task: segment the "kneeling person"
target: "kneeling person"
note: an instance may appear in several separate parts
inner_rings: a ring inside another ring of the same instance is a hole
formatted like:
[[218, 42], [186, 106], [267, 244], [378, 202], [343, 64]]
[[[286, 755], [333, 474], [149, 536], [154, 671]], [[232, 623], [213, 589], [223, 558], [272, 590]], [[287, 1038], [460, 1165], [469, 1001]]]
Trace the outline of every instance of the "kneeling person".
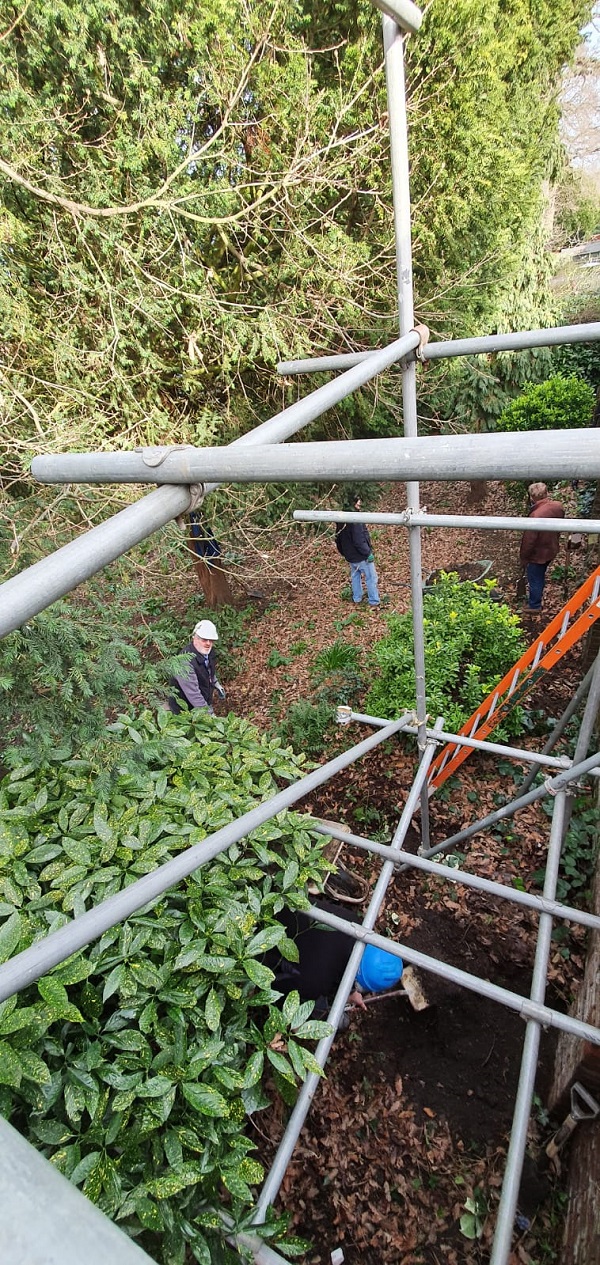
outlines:
[[225, 698], [225, 690], [218, 680], [216, 670], [214, 645], [218, 639], [218, 632], [212, 621], [205, 619], [195, 625], [192, 635], [192, 639], [183, 652], [189, 655], [188, 669], [181, 674], [172, 677], [170, 683], [174, 691], [173, 695], [169, 700], [169, 708], [173, 713], [178, 714], [187, 709], [206, 708], [209, 713], [213, 713], [212, 699], [215, 692], [221, 697]]

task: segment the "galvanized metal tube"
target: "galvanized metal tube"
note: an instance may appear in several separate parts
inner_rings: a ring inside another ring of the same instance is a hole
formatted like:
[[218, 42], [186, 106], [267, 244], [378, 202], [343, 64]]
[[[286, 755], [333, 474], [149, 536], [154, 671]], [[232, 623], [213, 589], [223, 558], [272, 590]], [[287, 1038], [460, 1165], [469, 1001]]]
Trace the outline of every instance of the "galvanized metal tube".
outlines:
[[[493, 517], [432, 514], [423, 509], [417, 512], [408, 509], [400, 513], [380, 513], [300, 510], [293, 511], [293, 519], [298, 522], [321, 523], [360, 522], [369, 525], [388, 525], [454, 528], [484, 530], [509, 530], [522, 531], [531, 529], [531, 517], [497, 516]], [[540, 519], [535, 520], [542, 531], [576, 532], [582, 534], [600, 534], [600, 520], [582, 519]]]
[[[381, 351], [374, 352], [367, 361], [301, 399], [230, 445], [220, 449], [201, 449], [160, 446], [131, 453], [59, 454], [36, 456], [32, 463], [32, 474], [42, 482], [103, 482], [204, 483], [211, 478], [221, 479], [221, 474], [204, 471], [202, 479], [189, 478], [188, 474], [197, 456], [212, 452], [226, 454], [243, 469], [254, 459], [254, 447], [268, 446], [269, 452], [278, 450], [272, 447], [322, 414], [419, 345], [419, 334], [411, 331]], [[253, 451], [246, 457], [248, 449]]]
[[[600, 336], [600, 321], [539, 330], [523, 331], [458, 340], [428, 343], [419, 354], [423, 360], [427, 360], [484, 354], [496, 354], [500, 352], [526, 350], [531, 348], [596, 341]], [[368, 352], [347, 353], [279, 362], [277, 372], [286, 376], [304, 373], [331, 371], [350, 368], [373, 353]]]
[[[384, 15], [382, 21], [389, 123], [396, 254], [397, 283], [400, 335], [406, 334], [414, 324], [409, 153], [404, 58], [404, 40], [394, 20]], [[418, 526], [411, 523], [409, 530], [409, 549], [415, 678], [416, 711], [418, 731], [417, 741], [420, 752], [426, 748], [426, 692], [423, 611], [421, 534]], [[412, 357], [402, 363], [403, 429], [406, 438], [417, 437], [416, 361]], [[421, 796], [421, 827], [424, 843], [429, 843], [429, 813], [427, 787], [423, 784]], [[419, 483], [408, 479], [406, 489], [408, 508], [414, 512], [419, 512]]]
[[372, 0], [373, 4], [381, 11], [394, 20], [402, 30], [412, 33], [418, 32], [422, 23], [423, 17], [421, 10], [409, 0]]
[[[489, 1265], [507, 1265], [511, 1247], [523, 1163], [527, 1141], [528, 1124], [532, 1104], [540, 1041], [540, 1026], [539, 1021], [530, 1019], [527, 1024], [522, 1061], [504, 1177], [491, 1256]], [[544, 886], [544, 897], [552, 901], [556, 895], [562, 841], [566, 827], [566, 795], [563, 790], [557, 795], [554, 806]], [[545, 998], [552, 930], [552, 917], [543, 913], [540, 918], [530, 996], [533, 1003], [543, 1004]]]
[[[600, 709], [600, 650], [594, 663], [592, 677], [574, 753], [574, 763], [578, 763], [585, 758], [591, 742]], [[566, 807], [564, 820], [565, 834], [569, 827], [573, 808], [573, 802], [571, 798]]]
[[5, 1120], [0, 1116], [0, 1189], [2, 1193], [2, 1214], [0, 1220], [0, 1259], [4, 1265], [80, 1265], [83, 1260], [88, 1265], [155, 1265], [149, 1256], [90, 1200], [70, 1182]]
[[140, 453], [67, 454], [34, 458], [36, 477], [45, 482], [116, 482], [193, 484], [209, 481], [252, 483], [289, 480], [298, 481], [330, 480], [335, 481], [378, 480], [387, 481], [452, 481], [470, 479], [526, 479], [535, 474], [545, 478], [600, 478], [600, 433], [593, 429], [561, 431], [538, 431], [515, 435], [507, 433], [297, 443], [275, 446], [269, 444], [242, 448], [237, 446], [166, 452], [160, 466], [149, 466]]
[[[540, 759], [548, 756], [565, 730], [571, 719], [575, 715], [589, 688], [595, 666], [592, 665], [579, 685], [573, 697], [557, 723], [544, 746]], [[525, 794], [533, 784], [538, 772], [537, 762], [533, 761], [530, 756], [530, 761], [533, 766], [530, 772], [520, 785], [519, 790], [521, 794]]]
[[456, 883], [529, 909], [584, 926], [600, 932], [600, 917], [562, 904], [554, 900], [550, 900], [486, 879], [474, 874], [429, 860], [422, 856], [401, 850], [396, 853], [390, 846], [349, 832], [328, 823], [321, 823], [313, 826], [321, 835], [329, 836], [358, 849], [370, 852], [383, 858], [393, 860], [396, 870], [416, 869], [443, 879], [452, 884]]
[[[305, 1079], [257, 1203], [255, 1221], [258, 1229], [267, 1209], [275, 1200], [320, 1080], [316, 1073], [308, 1073]], [[352, 989], [364, 948], [364, 943], [358, 943], [353, 949], [328, 1017], [333, 1029], [332, 1035], [320, 1041], [315, 1053], [316, 1062], [323, 1068], [328, 1056], [348, 997]], [[394, 836], [392, 847], [400, 847], [419, 799], [421, 786], [426, 784], [427, 775], [435, 749], [431, 744], [423, 755], [404, 810]], [[367, 909], [361, 930], [374, 926], [394, 871], [394, 864], [388, 860], [383, 867]], [[312, 916], [319, 918], [320, 910], [313, 908], [310, 912]]]
[[554, 793], [566, 787], [571, 781], [590, 774], [600, 767], [600, 754], [596, 754], [588, 759], [551, 779], [547, 779], [541, 786], [535, 787], [498, 810], [443, 841], [423, 854], [430, 857], [447, 850], [487, 828], [514, 815], [518, 811], [548, 794]]
[[[435, 737], [439, 745], [443, 743], [450, 742], [458, 746], [465, 746], [519, 761], [533, 762], [541, 766], [559, 769], [570, 768], [573, 762], [566, 756], [554, 757], [502, 744], [495, 743], [460, 734], [453, 734], [448, 731], [427, 729], [426, 733], [429, 738]], [[390, 723], [390, 720], [352, 712], [349, 719], [354, 722], [369, 724], [380, 728]], [[417, 729], [414, 724], [406, 724], [403, 732], [407, 734], [417, 734]]]
[[152, 492], [142, 500], [130, 506], [5, 582], [0, 588], [0, 638], [12, 632], [38, 613], [177, 516], [186, 512], [190, 504], [190, 488], [185, 486], [166, 486]]
[[586, 1039], [596, 1045], [600, 1045], [600, 1029], [538, 1003], [420, 952], [407, 944], [391, 940], [366, 929], [361, 925], [347, 922], [342, 918], [313, 906], [309, 912], [315, 920], [344, 933], [363, 944], [371, 944], [421, 969], [513, 1010], [526, 1019], [532, 1019], [546, 1027], [552, 1027]]
[[402, 729], [404, 722], [400, 720], [389, 725], [309, 774], [298, 782], [278, 793], [192, 847], [141, 878], [20, 953], [0, 967], [0, 1002], [30, 984], [102, 934], [148, 904], [259, 826], [290, 806]]

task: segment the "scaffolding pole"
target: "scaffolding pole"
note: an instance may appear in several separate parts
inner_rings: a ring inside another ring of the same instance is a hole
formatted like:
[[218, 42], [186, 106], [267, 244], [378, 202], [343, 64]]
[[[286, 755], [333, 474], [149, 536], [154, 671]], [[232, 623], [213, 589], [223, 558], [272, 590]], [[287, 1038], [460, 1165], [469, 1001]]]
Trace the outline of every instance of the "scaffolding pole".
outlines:
[[[547, 757], [554, 748], [571, 720], [578, 710], [589, 689], [595, 665], [592, 665], [579, 685], [573, 697], [557, 723], [544, 746], [540, 759]], [[531, 755], [528, 760], [533, 766], [530, 772], [520, 785], [519, 790], [521, 794], [525, 794], [533, 784], [539, 770]]]
[[68, 1180], [5, 1120], [0, 1116], [0, 1189], [2, 1193], [2, 1214], [0, 1218], [0, 1259], [4, 1265], [93, 1265], [155, 1265], [144, 1251], [89, 1199]]
[[404, 722], [400, 720], [390, 724], [387, 730], [381, 730], [314, 771], [190, 848], [35, 943], [0, 966], [0, 1002], [5, 1000], [27, 986], [111, 928], [157, 899], [166, 891], [207, 863], [262, 824], [268, 821], [376, 747], [402, 730]]
[[[600, 339], [600, 321], [584, 324], [516, 332], [440, 342], [431, 342], [419, 352], [419, 360], [429, 360], [524, 350], [541, 347], [589, 342]], [[345, 370], [356, 365], [371, 355], [373, 351], [367, 351], [292, 360], [277, 364], [277, 372], [284, 376], [292, 376], [296, 374]]]
[[315, 906], [308, 911], [313, 919], [344, 933], [364, 945], [371, 944], [435, 976], [500, 1004], [516, 1012], [526, 1019], [534, 1019], [545, 1027], [551, 1027], [581, 1037], [600, 1047], [600, 1029], [520, 995], [423, 953], [404, 943], [394, 941], [365, 929], [364, 925], [350, 923], [334, 914]]
[[[410, 186], [404, 57], [404, 39], [397, 22], [384, 14], [382, 24], [389, 125], [396, 259], [397, 286], [400, 335], [405, 335], [414, 325], [413, 279], [412, 260]], [[422, 753], [426, 746], [426, 715], [425, 656], [423, 618], [421, 533], [418, 524], [409, 526], [409, 551], [412, 597], [412, 612], [418, 747]], [[406, 438], [414, 438], [418, 435], [416, 381], [416, 364], [413, 357], [402, 362], [403, 429]], [[406, 492], [409, 511], [419, 513], [419, 481], [407, 480]], [[429, 840], [429, 815], [427, 787], [423, 786], [421, 796], [421, 821], [424, 840]]]
[[[510, 1140], [491, 1256], [489, 1265], [506, 1265], [510, 1252], [521, 1177], [527, 1140], [527, 1131], [533, 1096], [540, 1041], [540, 1023], [536, 1020], [528, 1019]], [[564, 790], [557, 794], [554, 806], [544, 885], [544, 897], [552, 901], [556, 893], [562, 842], [565, 833], [567, 796]], [[552, 918], [543, 912], [540, 916], [530, 997], [532, 1002], [540, 1005], [544, 1003], [551, 946]]]
[[546, 779], [542, 785], [534, 788], [512, 800], [506, 805], [476, 822], [422, 854], [431, 857], [449, 849], [493, 825], [512, 816], [521, 809], [535, 802], [548, 794], [555, 794], [575, 778], [585, 777], [600, 768], [600, 752], [551, 779]]
[[[550, 755], [542, 754], [525, 749], [479, 739], [463, 734], [455, 734], [442, 730], [426, 729], [428, 738], [434, 738], [439, 745], [450, 743], [460, 746], [464, 746], [511, 759], [562, 770], [571, 767], [573, 761], [566, 755], [554, 757]], [[344, 723], [354, 722], [366, 724], [379, 728], [389, 725], [391, 720], [352, 712]], [[409, 736], [417, 733], [416, 725], [407, 723], [402, 731]]]
[[[256, 1205], [255, 1223], [259, 1229], [268, 1208], [275, 1200], [321, 1078], [312, 1071], [306, 1077]], [[325, 1066], [346, 1003], [353, 986], [365, 946], [361, 936], [356, 936], [358, 943], [354, 946], [328, 1016], [332, 1029], [331, 1035], [321, 1040], [315, 1052], [315, 1059], [321, 1069]], [[428, 744], [421, 758], [417, 772], [392, 842], [392, 850], [400, 849], [419, 799], [422, 787], [426, 785], [429, 768], [435, 752], [435, 745]], [[383, 865], [360, 930], [366, 939], [375, 923], [394, 872], [393, 861], [386, 861]], [[308, 913], [319, 921], [327, 921], [320, 917], [321, 911], [313, 907]], [[349, 924], [342, 919], [335, 919], [343, 931], [349, 930]]]
[[[428, 513], [425, 508], [418, 513], [409, 509], [399, 513], [392, 513], [297, 510], [293, 511], [294, 521], [312, 523], [349, 523], [358, 522], [370, 525], [435, 527], [483, 530], [513, 530], [518, 531], [531, 530], [531, 517], [447, 515]], [[600, 535], [600, 520], [584, 519], [557, 519], [535, 518], [535, 530]]]
[[352, 833], [328, 823], [322, 823], [313, 827], [320, 834], [332, 837], [348, 845], [393, 861], [395, 869], [405, 871], [410, 868], [439, 877], [453, 884], [458, 884], [530, 909], [538, 913], [544, 913], [600, 932], [600, 917], [562, 904], [554, 899], [550, 900], [481, 877], [453, 866], [439, 864], [421, 856], [401, 850], [395, 851], [391, 846]]
[[133, 452], [75, 453], [34, 457], [31, 470], [40, 481], [48, 483], [117, 483], [198, 484], [213, 480], [220, 482], [257, 483], [276, 481], [369, 481], [400, 482], [528, 479], [536, 475], [547, 479], [600, 478], [600, 434], [594, 428], [520, 433], [518, 445], [511, 433], [312, 442], [237, 448], [148, 449], [144, 455]]

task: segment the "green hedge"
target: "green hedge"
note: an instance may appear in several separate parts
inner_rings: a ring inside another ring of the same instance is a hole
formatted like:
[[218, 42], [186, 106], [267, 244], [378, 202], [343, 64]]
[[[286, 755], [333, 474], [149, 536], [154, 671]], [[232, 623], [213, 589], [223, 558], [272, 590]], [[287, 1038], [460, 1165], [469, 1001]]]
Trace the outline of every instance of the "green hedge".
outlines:
[[[236, 1224], [243, 1224], [262, 1173], [243, 1125], [248, 1115], [268, 1104], [265, 1076], [290, 1100], [307, 1069], [318, 1070], [306, 1044], [330, 1029], [309, 1019], [312, 1006], [291, 993], [281, 1009], [263, 956], [272, 947], [293, 961], [298, 953], [276, 916], [284, 904], [305, 908], [307, 880], [320, 883], [324, 869], [320, 841], [308, 833], [306, 819], [288, 812], [262, 827], [24, 992], [0, 1005], [0, 1111], [62, 1171], [159, 1261], [182, 1265], [189, 1252], [203, 1265], [227, 1257], [212, 1209], [225, 1202]], [[23, 765], [13, 752], [14, 769], [0, 784], [0, 962], [204, 838], [303, 774], [303, 762], [240, 718], [213, 719], [196, 712], [182, 717], [145, 712], [137, 718], [120, 717], [99, 768], [88, 756], [63, 749], [37, 764]], [[284, 1221], [272, 1218], [271, 1232], [281, 1235]], [[290, 1254], [301, 1247], [288, 1237], [283, 1248]]]

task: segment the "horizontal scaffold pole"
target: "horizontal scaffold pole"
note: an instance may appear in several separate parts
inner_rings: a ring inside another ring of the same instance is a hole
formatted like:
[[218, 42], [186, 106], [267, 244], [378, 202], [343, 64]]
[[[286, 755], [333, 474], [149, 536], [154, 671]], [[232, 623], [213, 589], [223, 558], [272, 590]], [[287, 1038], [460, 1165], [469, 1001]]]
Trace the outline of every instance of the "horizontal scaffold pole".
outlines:
[[[587, 323], [541, 330], [534, 330], [428, 343], [419, 354], [421, 360], [430, 360], [482, 354], [496, 354], [500, 352], [525, 350], [538, 347], [552, 346], [600, 340], [600, 322]], [[320, 372], [334, 372], [347, 369], [358, 364], [372, 355], [372, 351], [345, 353], [279, 362], [276, 371], [284, 377], [305, 373]]]
[[174, 518], [188, 510], [191, 500], [189, 486], [166, 486], [155, 490], [141, 500], [123, 510], [0, 585], [0, 638], [20, 627], [31, 618]]
[[[427, 513], [425, 508], [420, 512], [409, 509], [396, 513], [358, 513], [342, 511], [298, 510], [293, 512], [293, 520], [301, 522], [351, 523], [356, 522], [380, 525], [462, 528], [481, 530], [530, 530], [532, 526], [530, 517], [449, 515]], [[584, 519], [546, 519], [536, 518], [535, 530], [589, 534], [600, 534], [600, 520]]]
[[35, 457], [31, 473], [44, 483], [148, 482], [190, 484], [215, 480], [226, 483], [257, 483], [273, 481], [418, 481], [593, 478], [600, 478], [600, 430], [587, 429], [470, 435], [296, 443], [283, 446], [200, 448], [149, 450], [145, 453], [125, 452], [75, 453]]

